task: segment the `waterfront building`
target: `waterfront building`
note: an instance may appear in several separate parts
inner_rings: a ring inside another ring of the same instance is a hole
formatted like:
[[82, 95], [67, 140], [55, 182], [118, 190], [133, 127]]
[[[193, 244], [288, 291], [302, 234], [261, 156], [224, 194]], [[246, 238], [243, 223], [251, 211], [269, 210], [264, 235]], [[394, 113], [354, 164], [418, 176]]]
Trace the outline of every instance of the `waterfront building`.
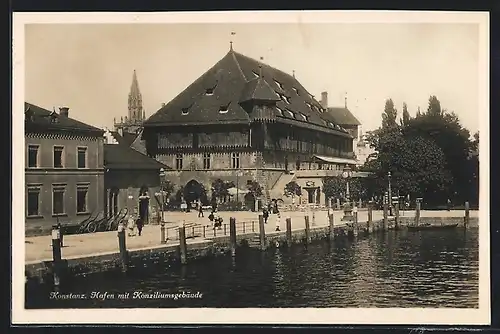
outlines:
[[169, 168], [154, 159], [141, 153], [130, 146], [134, 143], [127, 140], [128, 138], [117, 132], [112, 132], [107, 130], [104, 135], [106, 141], [104, 145], [105, 185], [106, 198], [105, 211], [108, 217], [112, 217], [124, 209], [132, 210], [137, 209], [139, 214], [147, 221], [152, 217], [151, 210], [154, 207], [158, 208], [160, 203], [156, 195], [160, 189], [160, 168]]
[[237, 188], [245, 189], [248, 182], [257, 181], [264, 189], [264, 202], [274, 198], [286, 199], [283, 194], [285, 185], [295, 179], [303, 189], [303, 196], [309, 204], [325, 204], [324, 195], [321, 190], [323, 176], [338, 175], [345, 165], [355, 165], [353, 149], [353, 137], [349, 131], [336, 122], [334, 118], [294, 76], [234, 51], [231, 46], [230, 51], [212, 67], [172, 100], [147, 119], [143, 124], [142, 138], [145, 142], [147, 154], [173, 169], [166, 172], [166, 178], [192, 196], [186, 200], [195, 201], [204, 190], [210, 196], [212, 184], [216, 179], [233, 182]]
[[25, 200], [26, 216], [25, 229], [27, 235], [48, 233], [53, 223], [74, 224], [86, 219], [91, 213], [103, 210], [104, 204], [103, 192], [104, 188], [104, 173], [103, 134], [102, 130], [69, 117], [69, 108], [65, 107], [59, 108], [59, 113], [45, 109], [30, 103], [25, 103]]

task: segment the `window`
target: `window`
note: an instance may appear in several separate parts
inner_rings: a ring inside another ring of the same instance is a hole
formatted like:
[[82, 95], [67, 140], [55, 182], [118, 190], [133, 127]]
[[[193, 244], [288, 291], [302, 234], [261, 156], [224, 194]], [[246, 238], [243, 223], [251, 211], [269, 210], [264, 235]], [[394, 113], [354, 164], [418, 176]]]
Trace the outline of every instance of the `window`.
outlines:
[[215, 94], [214, 93], [214, 91], [217, 86], [217, 85], [216, 83], [213, 87], [207, 88], [205, 94], [210, 96], [211, 95]]
[[53, 189], [53, 206], [52, 204], [53, 211], [53, 215], [60, 215], [65, 214], [64, 203], [64, 199], [65, 187], [63, 186], [55, 186]]
[[37, 145], [29, 145], [28, 148], [28, 167], [33, 168], [39, 167], [38, 166], [38, 154], [39, 146]]
[[220, 106], [219, 111], [219, 113], [224, 114], [228, 112], [229, 103], [228, 105], [222, 106]]
[[211, 167], [211, 158], [210, 153], [204, 153], [203, 156], [203, 168], [206, 169], [210, 169]]
[[286, 108], [287, 114], [290, 116], [288, 117], [295, 118], [295, 114], [291, 111], [287, 109]]
[[78, 147], [77, 150], [77, 167], [80, 168], [87, 168], [87, 148], [85, 147]]
[[189, 111], [189, 108], [182, 108], [182, 115], [188, 115]]
[[235, 152], [237, 153], [232, 153], [232, 168], [236, 168], [234, 169], [240, 168], [240, 153], [239, 153]]
[[53, 164], [54, 168], [63, 168], [63, 159], [64, 147], [62, 146], [55, 146], [53, 149]]
[[288, 103], [286, 104], [290, 104], [290, 98], [280, 93], [277, 93], [283, 102]]
[[304, 121], [307, 121], [308, 119], [306, 115], [301, 113], [300, 114]]
[[183, 158], [182, 154], [177, 154], [176, 157], [176, 169], [178, 170], [182, 170], [183, 168]]
[[257, 72], [253, 71], [252, 70], [252, 74], [257, 78], [259, 77], [259, 74]]
[[297, 95], [299, 95], [299, 92], [297, 88], [294, 87], [292, 88]]
[[283, 116], [283, 110], [281, 108], [277, 107], [276, 106], [277, 111], [280, 116]]
[[283, 86], [279, 81], [275, 80], [274, 81], [279, 88], [282, 89], [283, 89]]
[[40, 196], [40, 188], [38, 187], [29, 187], [28, 189], [27, 204], [27, 215], [30, 216], [39, 216]]
[[87, 203], [88, 185], [77, 185], [77, 213], [86, 213], [88, 212]]

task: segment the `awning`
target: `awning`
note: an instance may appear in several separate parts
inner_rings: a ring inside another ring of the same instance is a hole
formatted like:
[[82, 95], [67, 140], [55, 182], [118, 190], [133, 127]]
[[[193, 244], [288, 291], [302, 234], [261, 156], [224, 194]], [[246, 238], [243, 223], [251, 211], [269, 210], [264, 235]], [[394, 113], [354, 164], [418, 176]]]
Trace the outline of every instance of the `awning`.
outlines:
[[237, 195], [238, 194], [246, 194], [250, 192], [249, 190], [238, 189], [234, 187], [232, 187], [228, 189], [228, 193], [233, 196]]
[[357, 164], [357, 161], [353, 159], [340, 158], [336, 157], [331, 157], [315, 155], [314, 157], [318, 159], [327, 163], [347, 164], [351, 164], [353, 165]]

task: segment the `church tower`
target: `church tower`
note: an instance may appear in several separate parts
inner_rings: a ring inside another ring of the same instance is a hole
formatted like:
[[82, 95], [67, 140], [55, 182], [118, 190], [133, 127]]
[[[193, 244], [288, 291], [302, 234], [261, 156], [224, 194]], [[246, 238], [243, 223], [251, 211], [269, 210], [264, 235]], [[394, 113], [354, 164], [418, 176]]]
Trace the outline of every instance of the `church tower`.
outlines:
[[121, 132], [136, 133], [141, 129], [142, 125], [145, 120], [145, 112], [143, 108], [142, 99], [142, 95], [140, 91], [137, 76], [136, 70], [134, 70], [133, 73], [132, 83], [128, 97], [128, 116], [122, 117], [118, 123], [115, 119], [114, 126], [116, 131]]

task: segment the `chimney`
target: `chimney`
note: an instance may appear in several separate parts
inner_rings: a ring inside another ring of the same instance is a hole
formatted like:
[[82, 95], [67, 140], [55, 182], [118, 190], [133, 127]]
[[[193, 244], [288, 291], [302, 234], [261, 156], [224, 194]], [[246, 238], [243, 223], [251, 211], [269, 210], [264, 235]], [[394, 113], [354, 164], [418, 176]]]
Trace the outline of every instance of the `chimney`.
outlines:
[[60, 107], [59, 110], [59, 115], [63, 117], [66, 117], [67, 118], [69, 114], [69, 108], [67, 107]]
[[328, 93], [326, 91], [321, 93], [321, 100], [320, 102], [323, 108], [326, 109], [328, 108]]

